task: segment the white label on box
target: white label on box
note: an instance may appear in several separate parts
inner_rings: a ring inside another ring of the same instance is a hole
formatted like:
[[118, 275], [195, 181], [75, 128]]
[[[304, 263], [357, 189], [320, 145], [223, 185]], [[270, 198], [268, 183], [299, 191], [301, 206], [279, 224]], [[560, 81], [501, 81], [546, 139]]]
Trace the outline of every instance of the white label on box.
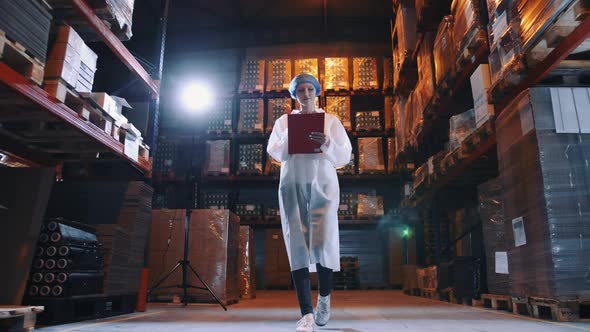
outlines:
[[223, 168], [221, 168], [221, 172], [224, 173], [229, 173], [229, 168], [225, 167]]
[[509, 274], [507, 252], [495, 252], [495, 272], [499, 274]]
[[346, 204], [342, 204], [339, 206], [339, 210], [344, 211], [348, 210], [348, 205]]
[[514, 237], [515, 247], [518, 247], [523, 245], [526, 244], [526, 237], [524, 223], [523, 217], [519, 217], [512, 220], [512, 224], [513, 232]]
[[231, 125], [232, 123], [231, 119], [225, 119], [224, 121], [224, 125]]
[[137, 139], [131, 139], [127, 137], [126, 137], [125, 141], [124, 150], [124, 154], [126, 155], [133, 160], [137, 161], [138, 159], [139, 147], [139, 140]]
[[249, 211], [253, 211], [255, 210], [255, 206], [253, 205], [246, 205], [246, 210]]

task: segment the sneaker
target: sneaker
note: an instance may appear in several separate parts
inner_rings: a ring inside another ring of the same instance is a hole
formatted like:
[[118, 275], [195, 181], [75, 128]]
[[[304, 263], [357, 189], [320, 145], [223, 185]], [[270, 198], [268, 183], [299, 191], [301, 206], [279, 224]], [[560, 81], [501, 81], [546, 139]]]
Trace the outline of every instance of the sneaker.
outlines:
[[310, 313], [302, 317], [297, 323], [296, 328], [296, 332], [313, 332], [314, 330], [314, 315]]
[[314, 316], [315, 322], [318, 326], [323, 326], [327, 324], [330, 318], [330, 296], [332, 295], [329, 295], [325, 297], [321, 296], [318, 296], [318, 300]]

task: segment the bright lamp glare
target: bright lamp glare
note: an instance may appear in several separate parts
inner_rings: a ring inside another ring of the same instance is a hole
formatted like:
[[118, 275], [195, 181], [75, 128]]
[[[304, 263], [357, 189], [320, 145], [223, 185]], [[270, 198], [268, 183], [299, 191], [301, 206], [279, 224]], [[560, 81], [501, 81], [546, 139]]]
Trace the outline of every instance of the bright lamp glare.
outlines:
[[185, 87], [182, 93], [182, 99], [183, 103], [188, 110], [193, 111], [201, 111], [211, 106], [213, 101], [213, 97], [211, 91], [208, 86], [198, 83], [192, 83]]

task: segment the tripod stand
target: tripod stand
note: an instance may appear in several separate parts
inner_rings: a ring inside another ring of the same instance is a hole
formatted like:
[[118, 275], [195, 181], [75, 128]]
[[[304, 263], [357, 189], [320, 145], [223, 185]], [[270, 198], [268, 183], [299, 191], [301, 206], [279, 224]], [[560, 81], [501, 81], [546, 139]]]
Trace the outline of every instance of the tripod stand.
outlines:
[[[180, 285], [174, 285], [162, 287], [158, 289], [179, 288], [183, 289], [183, 305], [187, 307], [188, 301], [188, 288], [208, 291], [220, 306], [226, 311], [228, 311], [226, 307], [215, 294], [204, 280], [200, 276], [193, 267], [188, 259], [190, 224], [190, 220], [192, 212], [192, 205], [193, 201], [190, 188], [195, 188], [193, 180], [194, 181], [192, 159], [192, 151], [194, 148], [195, 133], [193, 129], [192, 138], [192, 142], [190, 152], [190, 167], [187, 173], [186, 179], [187, 195], [185, 220], [184, 239], [184, 246], [183, 259], [178, 261], [176, 265], [159, 280], [150, 290], [150, 293], [157, 288], [180, 267], [182, 270], [182, 281]], [[204, 287], [195, 286], [188, 283], [188, 277], [189, 269], [198, 279], [204, 286]]]

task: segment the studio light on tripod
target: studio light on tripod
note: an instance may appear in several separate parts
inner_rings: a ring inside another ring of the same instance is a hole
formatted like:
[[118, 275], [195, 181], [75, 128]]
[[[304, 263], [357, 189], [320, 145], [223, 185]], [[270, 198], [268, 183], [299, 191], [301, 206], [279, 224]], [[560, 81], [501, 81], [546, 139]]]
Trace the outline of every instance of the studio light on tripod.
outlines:
[[208, 85], [198, 82], [194, 82], [187, 85], [183, 88], [181, 97], [184, 106], [188, 110], [192, 112], [201, 112], [207, 109], [212, 106], [213, 102], [213, 95], [212, 91]]

